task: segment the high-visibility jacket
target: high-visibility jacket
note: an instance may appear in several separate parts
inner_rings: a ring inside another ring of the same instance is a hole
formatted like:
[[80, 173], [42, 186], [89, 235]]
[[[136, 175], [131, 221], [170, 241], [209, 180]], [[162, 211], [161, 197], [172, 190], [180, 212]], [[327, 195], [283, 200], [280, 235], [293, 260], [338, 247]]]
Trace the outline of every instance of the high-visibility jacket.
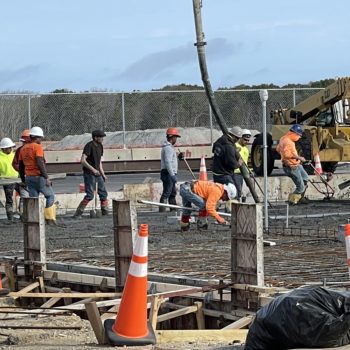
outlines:
[[215, 183], [210, 181], [199, 181], [201, 180], [193, 182], [193, 192], [203, 198], [206, 202], [206, 209], [209, 215], [215, 218], [218, 222], [223, 223], [225, 222], [225, 219], [223, 218], [217, 213], [216, 208], [218, 202], [221, 198], [224, 193], [224, 185], [219, 183]]
[[[242, 159], [243, 159], [244, 163], [248, 165], [249, 151], [248, 147], [244, 145], [241, 145], [238, 141], [235, 145], [240, 154]], [[234, 170], [234, 173], [240, 173], [240, 169], [239, 168]]]
[[14, 157], [15, 153], [13, 151], [9, 154], [4, 153], [1, 149], [0, 152], [0, 177], [14, 178], [18, 178], [18, 172], [13, 168], [12, 164]]
[[278, 153], [280, 153], [283, 165], [293, 168], [297, 167], [300, 164], [300, 160], [296, 159], [298, 155], [295, 144], [295, 142], [299, 140], [300, 136], [293, 132], [290, 131], [280, 139], [279, 144], [278, 144], [276, 149]]

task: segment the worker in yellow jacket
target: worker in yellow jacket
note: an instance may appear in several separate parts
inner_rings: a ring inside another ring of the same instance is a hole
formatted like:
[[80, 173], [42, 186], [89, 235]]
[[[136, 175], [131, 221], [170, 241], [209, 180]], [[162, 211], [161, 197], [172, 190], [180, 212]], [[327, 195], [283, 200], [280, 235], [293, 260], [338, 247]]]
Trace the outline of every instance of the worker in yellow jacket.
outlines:
[[[13, 168], [12, 163], [15, 155], [14, 150], [15, 145], [13, 141], [9, 138], [5, 137], [0, 142], [0, 177], [7, 178], [18, 178], [18, 172]], [[3, 185], [5, 196], [5, 208], [8, 221], [13, 221], [13, 214], [14, 216], [13, 207], [13, 195], [15, 187], [15, 183], [11, 184]]]
[[[249, 152], [249, 150], [247, 146], [249, 144], [251, 136], [251, 131], [247, 129], [243, 129], [242, 132], [242, 137], [237, 141], [235, 145], [237, 150], [238, 150], [243, 161], [246, 165], [248, 164]], [[236, 200], [240, 201], [242, 195], [242, 191], [243, 183], [244, 179], [239, 168], [234, 170], [233, 176], [233, 180], [237, 190], [237, 195]]]

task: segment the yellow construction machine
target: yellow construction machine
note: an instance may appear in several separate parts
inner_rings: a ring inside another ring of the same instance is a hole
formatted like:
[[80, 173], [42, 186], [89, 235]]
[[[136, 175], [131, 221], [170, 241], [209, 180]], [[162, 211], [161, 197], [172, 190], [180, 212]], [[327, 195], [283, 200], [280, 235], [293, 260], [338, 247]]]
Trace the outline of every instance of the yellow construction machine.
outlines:
[[[304, 135], [297, 143], [297, 149], [300, 155], [309, 160], [313, 161], [315, 154], [319, 154], [323, 170], [327, 172], [334, 172], [338, 162], [343, 162], [350, 161], [350, 112], [349, 108], [350, 98], [350, 77], [336, 79], [336, 81], [324, 89], [309, 97], [290, 109], [279, 109], [271, 111], [271, 116], [273, 123], [271, 133], [267, 135], [268, 153], [267, 169], [269, 175], [274, 167], [274, 161], [280, 158], [278, 153], [275, 150], [279, 140], [289, 129], [294, 124], [301, 124], [304, 129]], [[259, 176], [263, 176], [263, 164], [262, 147], [263, 139], [262, 134], [257, 134], [253, 143], [251, 151], [251, 161], [255, 174]], [[311, 173], [313, 171], [312, 167], [305, 165], [306, 170]]]

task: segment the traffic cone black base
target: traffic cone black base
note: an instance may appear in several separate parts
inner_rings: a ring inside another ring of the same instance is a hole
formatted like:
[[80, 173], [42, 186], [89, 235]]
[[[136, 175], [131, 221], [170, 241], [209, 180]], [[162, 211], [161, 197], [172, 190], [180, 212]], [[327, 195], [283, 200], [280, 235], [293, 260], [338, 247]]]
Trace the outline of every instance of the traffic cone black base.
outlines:
[[111, 319], [108, 319], [104, 322], [105, 332], [110, 345], [117, 346], [135, 346], [152, 345], [156, 344], [156, 337], [153, 329], [150, 323], [147, 322], [148, 333], [146, 336], [138, 338], [134, 338], [122, 336], [115, 333], [112, 328], [113, 328], [115, 320]]

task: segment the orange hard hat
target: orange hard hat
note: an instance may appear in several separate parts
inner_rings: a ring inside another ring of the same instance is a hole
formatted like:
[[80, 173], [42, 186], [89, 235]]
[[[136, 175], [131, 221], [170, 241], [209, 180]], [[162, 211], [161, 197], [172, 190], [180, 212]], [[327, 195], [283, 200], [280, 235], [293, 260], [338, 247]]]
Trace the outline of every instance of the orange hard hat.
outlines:
[[28, 129], [24, 129], [21, 135], [20, 141], [27, 141], [30, 137], [30, 130]]
[[166, 134], [168, 136], [174, 136], [181, 137], [177, 128], [171, 127], [167, 129]]

